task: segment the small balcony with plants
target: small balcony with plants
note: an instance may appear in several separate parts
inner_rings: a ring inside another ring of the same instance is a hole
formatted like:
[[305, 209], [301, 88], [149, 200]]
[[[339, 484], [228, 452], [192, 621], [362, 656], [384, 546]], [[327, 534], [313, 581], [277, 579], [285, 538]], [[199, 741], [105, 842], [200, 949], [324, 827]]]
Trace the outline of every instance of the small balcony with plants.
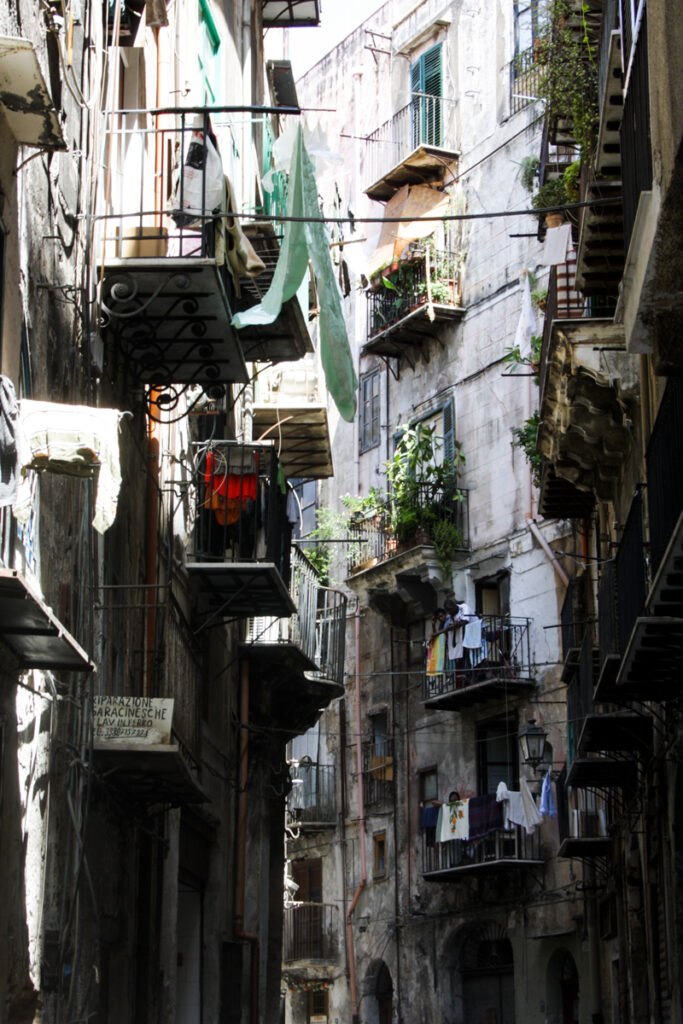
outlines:
[[458, 444], [450, 441], [444, 444], [435, 434], [435, 428], [419, 424], [404, 431], [396, 447], [393, 459], [386, 463], [387, 493], [372, 488], [367, 497], [346, 497], [349, 546], [347, 583], [352, 589], [387, 586], [392, 591], [420, 575], [425, 583], [433, 580], [435, 585], [449, 578], [454, 559], [469, 550], [468, 493], [459, 484], [459, 476], [465, 459]]
[[412, 242], [399, 260], [373, 277], [367, 293], [368, 333], [364, 351], [386, 356], [405, 357], [410, 361], [414, 358], [415, 350], [432, 339], [439, 326], [459, 321], [464, 315], [461, 294], [463, 256], [456, 252], [437, 249], [433, 244]]

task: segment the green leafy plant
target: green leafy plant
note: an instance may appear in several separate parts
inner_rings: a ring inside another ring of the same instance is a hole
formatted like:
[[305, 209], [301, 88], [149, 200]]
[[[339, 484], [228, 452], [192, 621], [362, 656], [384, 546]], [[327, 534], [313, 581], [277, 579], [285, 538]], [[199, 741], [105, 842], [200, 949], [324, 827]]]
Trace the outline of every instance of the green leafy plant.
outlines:
[[533, 482], [536, 486], [540, 486], [540, 477], [542, 465], [542, 457], [537, 448], [537, 438], [540, 419], [540, 414], [537, 409], [521, 426], [512, 428], [513, 437], [512, 446], [521, 449], [530, 468]]
[[[457, 503], [464, 499], [457, 485], [458, 476], [465, 459], [458, 445], [453, 458], [439, 461], [443, 442], [435, 435], [435, 428], [419, 424], [404, 430], [397, 444], [393, 458], [384, 464], [387, 476], [388, 494], [383, 494], [375, 487], [363, 498], [348, 497], [343, 499], [349, 512], [351, 529], [361, 527], [364, 521], [374, 520], [376, 525], [390, 534], [399, 546], [414, 542], [422, 530], [434, 547], [438, 562], [446, 572], [454, 553], [462, 547], [463, 540], [461, 532], [454, 522]], [[355, 564], [355, 554], [350, 561]]]
[[544, 312], [547, 304], [548, 287], [531, 291], [531, 297], [532, 305]]
[[580, 177], [581, 165], [580, 161], [573, 161], [565, 170], [562, 176], [562, 180], [567, 198], [568, 202], [574, 202], [578, 201], [580, 193]]
[[463, 546], [462, 532], [451, 520], [439, 519], [434, 523], [432, 531], [432, 540], [437, 561], [442, 571], [446, 577], [450, 570], [453, 557]]
[[521, 175], [520, 173], [521, 182], [526, 191], [531, 193], [534, 187], [534, 183], [539, 170], [540, 162], [539, 157], [530, 155], [523, 158], [521, 162]]
[[569, 201], [564, 182], [562, 177], [550, 179], [543, 184], [532, 197], [531, 204], [534, 209], [542, 209], [559, 206], [563, 205]]
[[531, 351], [529, 356], [522, 357], [519, 345], [507, 349], [502, 361], [513, 366], [524, 365], [536, 369], [540, 363], [543, 339], [541, 335], [538, 336], [534, 335], [531, 338]]
[[[587, 16], [589, 6], [584, 3], [578, 11], [573, 0], [551, 0], [547, 28], [539, 40], [537, 51], [542, 58], [539, 62], [542, 68], [537, 94], [546, 101], [546, 114], [550, 124], [570, 133], [578, 145], [583, 159], [587, 161], [591, 154], [599, 117], [598, 98], [598, 67], [596, 47], [591, 37]], [[580, 18], [580, 25], [576, 24], [577, 12]]]

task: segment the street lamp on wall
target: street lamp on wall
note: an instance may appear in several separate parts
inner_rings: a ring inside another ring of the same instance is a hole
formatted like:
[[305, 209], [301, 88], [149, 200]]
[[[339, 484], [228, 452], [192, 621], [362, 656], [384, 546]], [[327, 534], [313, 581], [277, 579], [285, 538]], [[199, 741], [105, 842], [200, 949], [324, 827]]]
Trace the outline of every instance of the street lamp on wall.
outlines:
[[547, 734], [540, 726], [536, 725], [536, 718], [529, 718], [527, 727], [519, 733], [519, 739], [522, 757], [523, 761], [535, 770], [542, 763], [546, 742]]

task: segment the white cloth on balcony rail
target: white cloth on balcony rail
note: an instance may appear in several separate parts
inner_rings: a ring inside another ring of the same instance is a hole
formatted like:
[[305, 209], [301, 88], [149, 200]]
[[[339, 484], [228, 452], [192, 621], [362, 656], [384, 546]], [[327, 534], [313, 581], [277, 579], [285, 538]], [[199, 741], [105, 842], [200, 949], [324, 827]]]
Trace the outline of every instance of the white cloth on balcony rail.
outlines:
[[481, 648], [482, 640], [482, 621], [478, 618], [474, 618], [467, 623], [464, 630], [463, 647], [471, 649], [477, 649]]
[[115, 409], [105, 409], [24, 399], [20, 403], [20, 418], [18, 434], [18, 462], [22, 476], [13, 510], [16, 519], [24, 525], [29, 521], [32, 505], [29, 471], [46, 471], [80, 477], [97, 477], [97, 485], [93, 526], [97, 532], [104, 533], [115, 520], [121, 477], [119, 451], [118, 428], [122, 413]]
[[469, 799], [460, 800], [444, 804], [440, 807], [437, 822], [435, 838], [437, 842], [447, 842], [457, 839], [465, 840], [469, 839]]
[[513, 825], [524, 827], [527, 834], [532, 834], [542, 820], [525, 779], [521, 779], [519, 791], [510, 791], [504, 781], [497, 786], [496, 796], [497, 802], [503, 802], [504, 827], [508, 830], [512, 829]]
[[571, 224], [565, 223], [556, 228], [547, 228], [543, 251], [539, 262], [543, 265], [550, 266], [566, 263], [570, 254], [574, 252]]
[[527, 360], [532, 355], [531, 339], [537, 332], [537, 321], [532, 302], [528, 270], [523, 270], [522, 275], [522, 306], [514, 342], [514, 347], [519, 349], [520, 357]]

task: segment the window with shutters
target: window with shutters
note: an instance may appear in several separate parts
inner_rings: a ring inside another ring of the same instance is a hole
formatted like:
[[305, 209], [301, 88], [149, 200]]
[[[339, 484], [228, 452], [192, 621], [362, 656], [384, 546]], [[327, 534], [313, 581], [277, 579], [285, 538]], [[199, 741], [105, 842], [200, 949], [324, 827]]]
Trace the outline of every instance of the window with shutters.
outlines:
[[359, 433], [361, 453], [378, 446], [380, 442], [380, 372], [378, 368], [361, 377], [360, 386], [360, 428]]
[[410, 68], [411, 102], [411, 123], [413, 148], [423, 145], [442, 146], [442, 107], [441, 100], [443, 95], [442, 44], [437, 44], [424, 53]]

